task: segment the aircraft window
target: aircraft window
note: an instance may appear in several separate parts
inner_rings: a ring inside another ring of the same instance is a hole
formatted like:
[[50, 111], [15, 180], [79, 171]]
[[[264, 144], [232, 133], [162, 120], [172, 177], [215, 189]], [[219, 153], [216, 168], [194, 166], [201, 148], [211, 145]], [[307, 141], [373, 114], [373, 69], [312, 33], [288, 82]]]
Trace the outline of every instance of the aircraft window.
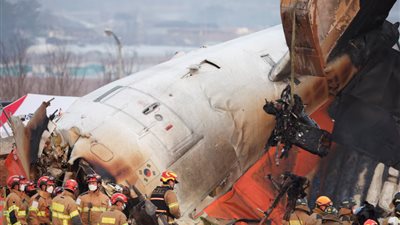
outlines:
[[161, 103], [157, 102], [155, 103], [154, 103], [144, 109], [142, 113], [146, 115], [150, 114], [152, 112], [161, 105], [159, 104]]
[[117, 86], [115, 87], [114, 87], [103, 94], [94, 100], [94, 102], [99, 102], [106, 97], [110, 95], [110, 94], [123, 87], [124, 86]]
[[272, 67], [276, 65], [276, 64], [272, 58], [269, 54], [264, 54], [266, 55], [261, 55], [261, 58], [268, 64]]

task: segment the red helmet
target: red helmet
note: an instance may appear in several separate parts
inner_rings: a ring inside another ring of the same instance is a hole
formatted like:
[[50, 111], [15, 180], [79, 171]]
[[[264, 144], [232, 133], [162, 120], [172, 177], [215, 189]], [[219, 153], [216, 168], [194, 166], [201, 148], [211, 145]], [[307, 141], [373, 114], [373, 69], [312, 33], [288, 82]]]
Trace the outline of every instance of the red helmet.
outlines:
[[369, 219], [365, 221], [364, 224], [365, 225], [378, 225], [378, 224], [375, 220]]
[[102, 183], [101, 182], [101, 176], [97, 174], [88, 174], [86, 180], [87, 183], [92, 182]]
[[21, 180], [19, 175], [12, 175], [14, 176], [10, 176], [7, 180], [7, 185], [9, 189], [12, 189], [15, 185], [19, 185]]
[[69, 179], [65, 182], [64, 187], [65, 190], [71, 190], [69, 191], [75, 192], [78, 188], [78, 184], [76, 180], [72, 179]]
[[161, 176], [160, 181], [162, 181], [164, 183], [169, 182], [167, 181], [172, 180], [176, 183], [179, 183], [177, 179], [178, 179], [177, 174], [171, 171], [164, 171]]
[[25, 190], [28, 191], [34, 191], [36, 188], [35, 183], [32, 181], [28, 180], [26, 183], [27, 185]]
[[55, 183], [55, 178], [51, 176], [43, 176], [39, 178], [37, 184], [37, 185], [39, 188], [43, 185], [49, 186], [47, 185], [53, 185], [54, 187]]
[[53, 192], [57, 194], [59, 194], [63, 192], [63, 187], [59, 186], [57, 186], [54, 190]]
[[127, 198], [124, 194], [120, 193], [116, 193], [114, 194], [113, 194], [111, 198], [111, 202], [113, 205], [117, 203], [115, 202], [121, 201], [119, 202], [127, 203]]
[[27, 178], [22, 175], [19, 176], [20, 180], [20, 184], [27, 184], [29, 181]]

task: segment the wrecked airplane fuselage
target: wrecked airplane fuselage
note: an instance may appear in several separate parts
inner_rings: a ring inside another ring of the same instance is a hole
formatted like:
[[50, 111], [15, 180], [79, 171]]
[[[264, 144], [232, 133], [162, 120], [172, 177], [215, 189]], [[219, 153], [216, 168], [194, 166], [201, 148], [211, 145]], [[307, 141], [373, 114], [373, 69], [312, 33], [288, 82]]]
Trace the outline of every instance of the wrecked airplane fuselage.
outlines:
[[[177, 188], [182, 210], [187, 213], [195, 209], [205, 197], [218, 188], [222, 193], [231, 187], [232, 183], [246, 171], [264, 152], [264, 144], [274, 127], [274, 118], [264, 113], [262, 107], [267, 99], [271, 101], [279, 98], [281, 91], [287, 84], [287, 74], [285, 69], [290, 62], [283, 59], [287, 52], [287, 44], [280, 25], [239, 39], [208, 48], [203, 48], [185, 55], [176, 57], [167, 62], [109, 84], [77, 100], [58, 122], [57, 136], [61, 139], [60, 146], [67, 146], [68, 171], [80, 176], [79, 171], [92, 170], [119, 183], [128, 182], [134, 184], [143, 192], [149, 194], [158, 183], [159, 174], [166, 169], [174, 170], [182, 180]], [[334, 50], [337, 39], [344, 33], [359, 6], [345, 1], [352, 7], [346, 20], [330, 19], [340, 27], [340, 31], [327, 29], [326, 24], [319, 29], [315, 23], [307, 23], [299, 18], [296, 23], [314, 28], [307, 30], [298, 30], [298, 37], [309, 38], [310, 42], [298, 40], [295, 76], [298, 81], [293, 91], [300, 96], [304, 102], [308, 113], [313, 111], [323, 104], [329, 96], [341, 90], [358, 71], [363, 68], [365, 61], [355, 62], [356, 56], [364, 56], [365, 50], [362, 45], [347, 49], [352, 43], [344, 41], [343, 48], [331, 59], [330, 53]], [[310, 15], [304, 19], [313, 18], [313, 10], [312, 1], [302, 1], [307, 3], [296, 16]], [[366, 33], [359, 33], [352, 41], [364, 40]], [[367, 44], [379, 46], [386, 44], [378, 41]], [[314, 69], [306, 70], [308, 63], [312, 64]], [[271, 81], [271, 75], [275, 75], [279, 80]], [[290, 33], [286, 28], [286, 40]], [[311, 52], [318, 54], [306, 55]]]
[[[69, 162], [72, 163], [79, 159], [85, 159], [99, 174], [112, 176], [118, 182], [129, 181], [148, 194], [159, 183], [158, 174], [167, 168], [176, 171], [182, 181], [178, 187], [179, 196], [184, 210], [192, 210], [210, 193], [220, 185], [227, 188], [264, 153], [263, 147], [266, 140], [274, 126], [274, 117], [266, 115], [262, 109], [266, 98], [272, 100], [279, 98], [281, 91], [287, 84], [283, 83], [273, 83], [268, 79], [268, 75], [274, 65], [287, 51], [281, 27], [279, 26], [246, 37], [210, 48], [203, 48], [150, 69], [109, 84], [81, 98], [71, 106], [58, 123], [58, 128], [67, 130], [72, 127], [85, 137], [78, 137], [76, 143], [71, 143], [72, 149]], [[296, 86], [296, 92], [303, 96], [309, 111], [316, 109], [328, 96], [328, 87], [325, 78], [309, 76], [299, 78], [300, 84]], [[190, 69], [192, 65], [197, 65], [197, 70]]]

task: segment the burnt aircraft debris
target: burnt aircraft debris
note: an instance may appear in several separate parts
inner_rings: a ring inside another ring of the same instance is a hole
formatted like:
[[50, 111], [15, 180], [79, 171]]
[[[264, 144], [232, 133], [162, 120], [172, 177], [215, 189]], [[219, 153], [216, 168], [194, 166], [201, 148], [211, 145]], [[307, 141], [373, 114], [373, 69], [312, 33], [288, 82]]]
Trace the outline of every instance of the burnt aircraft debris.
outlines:
[[309, 186], [309, 181], [306, 177], [299, 176], [289, 172], [285, 172], [279, 176], [278, 180], [274, 179], [271, 175], [266, 176], [272, 183], [276, 189], [277, 189], [278, 193], [272, 203], [266, 211], [262, 211], [264, 217], [260, 219], [251, 219], [243, 218], [232, 221], [227, 225], [235, 224], [240, 222], [244, 222], [250, 224], [272, 224], [270, 217], [272, 213], [279, 203], [285, 196], [287, 197], [286, 202], [284, 218], [287, 221], [290, 215], [294, 210], [297, 199], [301, 199], [306, 197], [307, 195], [305, 191]]
[[[265, 150], [269, 151], [269, 148], [275, 146], [276, 148], [276, 161], [279, 165], [279, 159], [288, 156], [289, 151], [293, 145], [300, 147], [311, 153], [322, 157], [327, 155], [331, 145], [331, 137], [330, 133], [319, 128], [318, 124], [307, 115], [304, 110], [304, 105], [300, 96], [294, 94], [292, 99], [291, 88], [289, 84], [281, 93], [281, 98], [275, 101], [267, 101], [263, 108], [265, 112], [275, 116], [276, 124], [274, 129], [265, 146]], [[281, 145], [284, 146], [280, 152]]]

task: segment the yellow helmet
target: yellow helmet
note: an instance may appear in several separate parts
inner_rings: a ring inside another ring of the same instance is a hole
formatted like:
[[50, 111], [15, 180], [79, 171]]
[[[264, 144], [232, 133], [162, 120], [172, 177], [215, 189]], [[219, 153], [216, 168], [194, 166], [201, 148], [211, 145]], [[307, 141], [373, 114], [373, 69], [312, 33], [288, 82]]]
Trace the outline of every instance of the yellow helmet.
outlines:
[[178, 178], [177, 174], [171, 171], [164, 171], [161, 176], [160, 181], [164, 182], [162, 183], [166, 183], [170, 180], [172, 180], [176, 183], [179, 183], [177, 179]]
[[316, 203], [316, 204], [318, 207], [323, 206], [332, 206], [333, 204], [330, 198], [326, 196], [321, 196], [317, 198]]

